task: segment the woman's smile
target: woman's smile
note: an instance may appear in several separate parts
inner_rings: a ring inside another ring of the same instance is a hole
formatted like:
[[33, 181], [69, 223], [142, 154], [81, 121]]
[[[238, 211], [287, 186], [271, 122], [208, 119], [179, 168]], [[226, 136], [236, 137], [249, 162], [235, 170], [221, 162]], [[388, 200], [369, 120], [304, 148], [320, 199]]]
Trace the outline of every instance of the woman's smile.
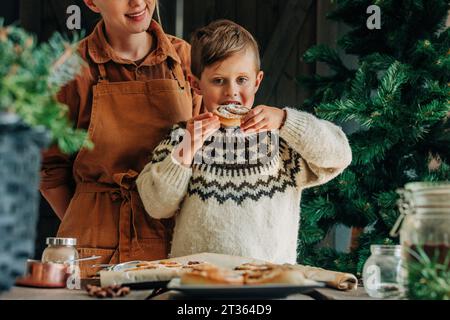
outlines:
[[128, 14], [125, 15], [127, 18], [135, 22], [139, 22], [145, 19], [148, 12], [148, 8], [147, 7], [143, 9], [143, 10], [135, 12]]

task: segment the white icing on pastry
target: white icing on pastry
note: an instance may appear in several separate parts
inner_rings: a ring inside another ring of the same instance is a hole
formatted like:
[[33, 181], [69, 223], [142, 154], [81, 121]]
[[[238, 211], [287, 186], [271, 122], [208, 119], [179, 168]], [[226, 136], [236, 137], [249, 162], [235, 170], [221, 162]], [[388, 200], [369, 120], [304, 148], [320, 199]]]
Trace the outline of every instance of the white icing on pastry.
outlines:
[[235, 119], [240, 118], [247, 114], [247, 113], [251, 110], [247, 108], [242, 106], [232, 104], [230, 105], [223, 105], [218, 107], [216, 111], [219, 115], [225, 118], [231, 119]]

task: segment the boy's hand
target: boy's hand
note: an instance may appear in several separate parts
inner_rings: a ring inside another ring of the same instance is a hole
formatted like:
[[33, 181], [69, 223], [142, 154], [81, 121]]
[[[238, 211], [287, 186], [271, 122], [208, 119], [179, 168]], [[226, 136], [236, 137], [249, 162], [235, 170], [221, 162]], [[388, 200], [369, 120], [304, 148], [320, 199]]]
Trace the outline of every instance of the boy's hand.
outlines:
[[192, 149], [194, 154], [201, 148], [206, 140], [214, 133], [220, 128], [220, 122], [217, 116], [210, 112], [206, 112], [195, 117], [189, 120], [187, 123], [186, 129], [189, 134], [185, 137], [190, 139]]
[[218, 117], [209, 112], [199, 115], [189, 120], [186, 126], [186, 133], [182, 142], [178, 146], [175, 151], [175, 156], [178, 162], [187, 167], [191, 166], [193, 160], [196, 153], [203, 145], [206, 140], [215, 132], [220, 128], [220, 122]]
[[259, 105], [251, 110], [243, 119], [241, 126], [241, 130], [245, 133], [251, 133], [256, 132], [273, 130], [280, 129], [284, 123], [286, 116], [286, 111], [278, 108], [263, 105]]

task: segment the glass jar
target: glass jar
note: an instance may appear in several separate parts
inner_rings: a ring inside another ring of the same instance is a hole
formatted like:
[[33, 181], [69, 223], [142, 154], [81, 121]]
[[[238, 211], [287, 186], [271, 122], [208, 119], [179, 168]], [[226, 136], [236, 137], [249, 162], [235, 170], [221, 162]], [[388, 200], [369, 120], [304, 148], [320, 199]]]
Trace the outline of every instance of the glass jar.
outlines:
[[62, 238], [48, 237], [46, 241], [47, 246], [43, 253], [41, 258], [42, 262], [58, 263], [62, 264], [66, 264], [70, 266], [77, 265], [78, 262], [74, 261], [78, 259], [78, 253], [75, 246], [77, 242], [75, 238]]
[[416, 213], [412, 215], [408, 215], [405, 219], [400, 232], [400, 240], [404, 248], [404, 258], [408, 261], [419, 257], [421, 252], [426, 254], [431, 259], [436, 259], [435, 262], [443, 264], [445, 259], [450, 252], [450, 208], [446, 209], [441, 209], [416, 209]]
[[402, 259], [402, 249], [400, 245], [370, 245], [371, 255], [365, 263], [363, 270], [363, 279], [364, 287], [369, 296], [376, 298], [401, 298], [404, 294]]
[[402, 256], [405, 264], [404, 282], [408, 289], [408, 297], [415, 299], [423, 296], [423, 292], [433, 291], [433, 285], [427, 280], [422, 277], [429, 277], [429, 272], [422, 272], [425, 267], [430, 268], [430, 272], [435, 276], [446, 276], [438, 270], [446, 269], [445, 264], [450, 270], [450, 183], [446, 182], [439, 183], [408, 183], [405, 188], [399, 191], [401, 198], [399, 205], [400, 210], [405, 218], [400, 230], [400, 242], [403, 248]]
[[400, 241], [404, 249], [403, 255], [407, 262], [414, 258], [417, 258], [421, 251], [431, 259], [436, 256], [438, 263], [443, 263], [447, 255], [450, 251], [450, 183], [446, 182], [440, 183], [407, 183], [403, 192], [404, 196], [400, 203], [405, 215], [404, 221], [400, 230]]

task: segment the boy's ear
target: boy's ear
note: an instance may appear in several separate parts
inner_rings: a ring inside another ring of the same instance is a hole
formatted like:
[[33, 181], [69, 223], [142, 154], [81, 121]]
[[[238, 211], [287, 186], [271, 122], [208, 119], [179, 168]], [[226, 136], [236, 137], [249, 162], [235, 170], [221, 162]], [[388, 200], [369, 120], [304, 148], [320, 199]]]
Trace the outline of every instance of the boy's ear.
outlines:
[[255, 87], [255, 93], [257, 92], [259, 88], [264, 77], [264, 73], [261, 69], [261, 71], [259, 71], [256, 78]]
[[202, 95], [200, 87], [200, 80], [196, 77], [193, 75], [188, 75], [188, 80], [190, 83], [191, 87], [197, 95]]
[[90, 9], [96, 13], [100, 13], [100, 10], [95, 3], [94, 0], [84, 0], [84, 2]]

